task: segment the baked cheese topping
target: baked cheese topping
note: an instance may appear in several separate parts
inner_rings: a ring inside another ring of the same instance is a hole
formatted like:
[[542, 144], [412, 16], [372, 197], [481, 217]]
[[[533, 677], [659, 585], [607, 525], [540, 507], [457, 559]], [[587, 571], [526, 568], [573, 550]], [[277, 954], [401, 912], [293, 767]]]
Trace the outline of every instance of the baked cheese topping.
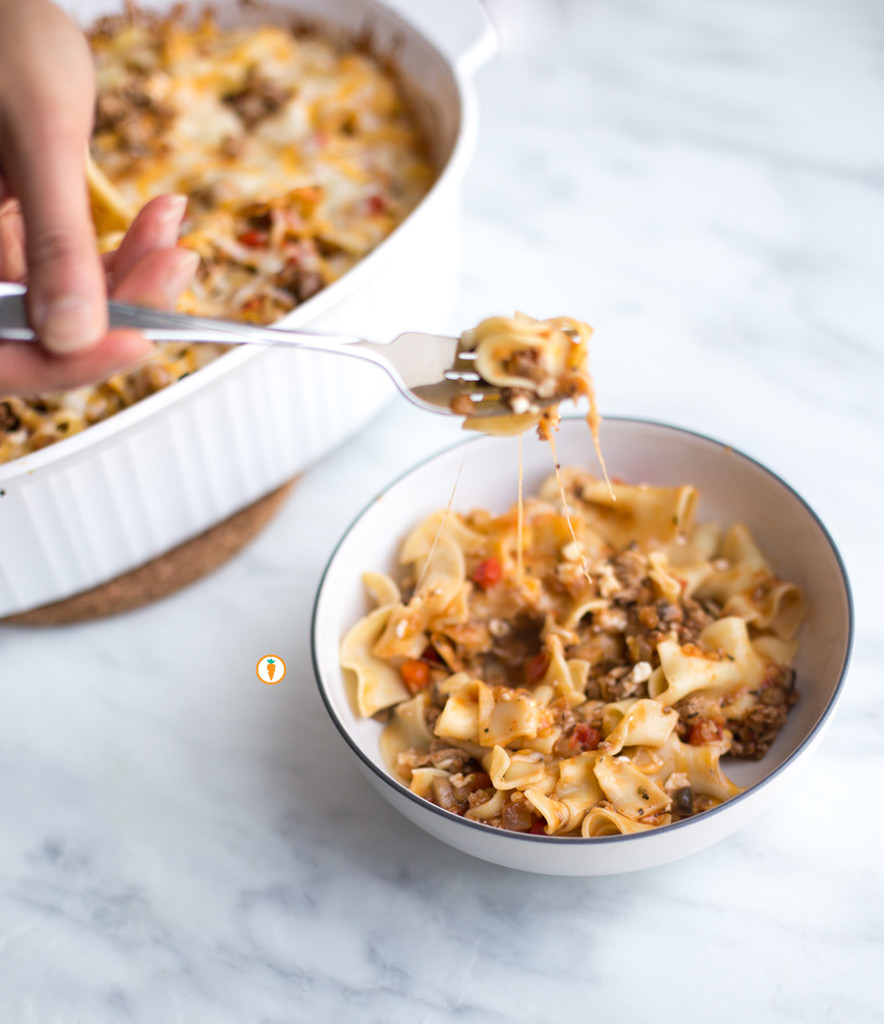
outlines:
[[100, 23], [92, 35], [99, 96], [92, 150], [95, 161], [124, 197], [137, 208], [155, 194], [177, 192], [190, 196], [182, 243], [200, 253], [204, 263], [186, 308], [202, 315], [238, 316], [259, 322], [271, 322], [343, 274], [388, 235], [425, 194], [434, 178], [421, 141], [392, 75], [370, 55], [353, 48], [339, 49], [323, 38], [299, 37], [278, 26], [222, 30], [209, 15], [194, 25], [175, 15], [162, 19], [142, 14], [122, 23], [117, 18]]
[[[389, 234], [426, 194], [434, 178], [424, 145], [391, 70], [358, 45], [347, 45], [272, 25], [224, 29], [208, 13], [191, 20], [180, 10], [163, 17], [131, 8], [126, 15], [100, 20], [89, 35], [95, 59], [98, 95], [89, 180], [101, 250], [114, 249], [134, 211], [155, 195], [174, 192], [189, 195], [181, 242], [202, 256], [196, 280], [178, 308], [191, 313], [269, 324], [344, 274]], [[75, 433], [180, 378], [221, 353], [223, 347], [158, 345], [155, 359], [147, 366], [88, 389], [27, 399], [0, 399], [0, 462], [8, 461]]]

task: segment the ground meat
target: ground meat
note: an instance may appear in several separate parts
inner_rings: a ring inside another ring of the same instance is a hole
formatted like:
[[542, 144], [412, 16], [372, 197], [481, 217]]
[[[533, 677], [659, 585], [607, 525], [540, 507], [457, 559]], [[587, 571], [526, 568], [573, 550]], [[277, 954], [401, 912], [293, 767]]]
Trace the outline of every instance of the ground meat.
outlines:
[[609, 701], [618, 701], [630, 697], [647, 697], [647, 679], [638, 680], [634, 678], [631, 669], [627, 667], [621, 666], [612, 670], [598, 679], [601, 689], [602, 696]]
[[301, 275], [298, 286], [297, 297], [300, 302], [304, 302], [322, 289], [325, 284], [321, 275], [318, 271], [307, 271]]
[[645, 600], [640, 603], [647, 604], [652, 594], [648, 580], [648, 565], [646, 556], [634, 547], [630, 547], [616, 556], [611, 563], [614, 573], [619, 584], [616, 596], [617, 603], [623, 605], [639, 601], [643, 587], [646, 593]]
[[442, 700], [440, 699], [439, 703], [429, 703], [424, 712], [424, 719], [427, 729], [432, 733], [442, 710]]
[[496, 791], [492, 785], [491, 787], [477, 789], [469, 794], [467, 803], [469, 810], [486, 802], [493, 797]]
[[249, 69], [243, 88], [224, 97], [223, 102], [236, 112], [247, 129], [251, 129], [263, 120], [277, 111], [288, 102], [292, 95], [289, 89], [261, 75], [256, 67]]
[[517, 349], [504, 363], [504, 368], [507, 373], [533, 381], [538, 379], [541, 373], [538, 363], [539, 353], [538, 349]]
[[684, 615], [681, 623], [677, 628], [680, 643], [695, 642], [700, 632], [715, 620], [715, 616], [711, 615], [707, 610], [698, 603], [690, 598], [683, 598], [683, 605]]
[[465, 775], [461, 773], [452, 774], [449, 779], [453, 796], [458, 803], [466, 807], [470, 806], [470, 797], [476, 792], [483, 792], [492, 785], [490, 778], [485, 772], [472, 772]]
[[455, 773], [463, 772], [472, 759], [468, 753], [455, 747], [440, 745], [436, 746], [435, 740], [432, 749], [427, 753], [420, 756], [414, 767], [430, 766]]
[[638, 587], [638, 601], [630, 606], [630, 620], [627, 629], [626, 641], [631, 659], [635, 662], [646, 661], [656, 668], [658, 662], [656, 651], [658, 643], [671, 636], [680, 644], [695, 643], [700, 632], [714, 620], [696, 601], [685, 597], [679, 605], [656, 597], [649, 600], [644, 584]]
[[21, 425], [21, 419], [15, 414], [9, 401], [4, 401], [0, 403], [0, 431], [15, 432]]
[[789, 710], [799, 698], [794, 688], [794, 673], [787, 669], [769, 685], [759, 691], [758, 702], [743, 720], [727, 720], [726, 725], [734, 734], [730, 753], [737, 758], [759, 760], [765, 755], [784, 724]]
[[627, 654], [627, 649], [622, 636], [600, 633], [591, 635], [579, 643], [566, 648], [566, 657], [588, 661], [591, 666], [591, 677], [597, 677], [603, 675], [613, 667], [621, 665]]
[[738, 722], [728, 722], [728, 727], [733, 733], [733, 742], [730, 751], [735, 757], [758, 760], [764, 756], [786, 719], [787, 709], [785, 705], [775, 706], [757, 705], [749, 714], [745, 720]]
[[241, 155], [245, 140], [243, 138], [232, 135], [225, 135], [221, 142], [219, 148], [223, 156], [229, 159], [236, 159]]
[[277, 280], [278, 286], [289, 294], [296, 303], [303, 302], [322, 289], [324, 282], [319, 270], [302, 268], [297, 262], [292, 261], [280, 273]]
[[132, 105], [126, 100], [124, 92], [101, 95], [97, 100], [95, 114], [95, 132], [105, 132], [116, 131], [116, 127], [132, 115]]
[[204, 211], [209, 209], [218, 204], [221, 191], [217, 182], [198, 185], [189, 192], [189, 200], [195, 209]]
[[541, 636], [544, 624], [543, 619], [523, 612], [510, 621], [510, 631], [503, 638], [491, 638], [490, 652], [494, 659], [513, 681], [513, 685], [522, 685], [525, 664], [539, 654], [543, 647]]
[[642, 661], [655, 662], [657, 644], [666, 636], [658, 631], [650, 631], [646, 633], [637, 631], [626, 637], [626, 644], [630, 659], [635, 663]]
[[176, 116], [174, 108], [159, 98], [150, 77], [138, 74], [134, 75], [113, 93], [103, 93], [97, 100], [95, 114], [95, 132], [98, 136], [105, 134], [112, 136], [125, 152], [132, 156], [142, 156], [150, 152], [153, 139], [167, 129]]
[[692, 694], [675, 704], [675, 708], [679, 715], [678, 731], [681, 739], [686, 740], [692, 725], [697, 718], [705, 714], [709, 707], [708, 699]]

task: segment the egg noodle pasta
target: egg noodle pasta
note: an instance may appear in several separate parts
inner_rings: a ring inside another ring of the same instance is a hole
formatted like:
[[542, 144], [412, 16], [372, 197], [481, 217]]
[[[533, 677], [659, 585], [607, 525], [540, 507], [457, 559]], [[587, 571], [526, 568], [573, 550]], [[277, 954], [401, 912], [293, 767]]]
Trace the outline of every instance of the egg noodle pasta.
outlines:
[[[417, 524], [402, 542], [396, 574], [366, 573], [365, 584], [375, 608], [346, 632], [339, 651], [358, 713], [382, 721], [382, 755], [392, 775], [416, 794], [455, 814], [495, 827], [552, 836], [587, 838], [655, 829], [714, 807], [741, 792], [722, 770], [722, 756], [759, 759], [769, 749], [796, 698], [792, 663], [805, 604], [799, 587], [777, 579], [746, 526], [694, 521], [698, 492], [689, 485], [661, 487], [615, 482], [609, 485], [580, 469], [562, 468], [571, 523], [554, 475], [524, 501], [521, 543], [518, 507], [497, 515], [483, 509], [438, 512]], [[578, 550], [584, 551], [590, 573], [582, 572]]]
[[575, 401], [585, 396], [588, 401], [587, 420], [603, 471], [604, 465], [598, 438], [600, 421], [593, 383], [589, 370], [589, 342], [594, 331], [588, 324], [569, 317], [559, 317], [542, 320], [518, 312], [512, 317], [489, 317], [462, 335], [458, 347], [459, 354], [471, 356], [477, 376], [484, 382], [500, 389], [502, 398], [512, 411], [499, 417], [470, 417], [471, 403], [457, 398], [453, 408], [467, 416], [465, 426], [487, 434], [504, 435], [522, 434], [532, 426], [537, 426], [539, 435], [549, 441], [560, 418], [559, 406], [562, 401]]

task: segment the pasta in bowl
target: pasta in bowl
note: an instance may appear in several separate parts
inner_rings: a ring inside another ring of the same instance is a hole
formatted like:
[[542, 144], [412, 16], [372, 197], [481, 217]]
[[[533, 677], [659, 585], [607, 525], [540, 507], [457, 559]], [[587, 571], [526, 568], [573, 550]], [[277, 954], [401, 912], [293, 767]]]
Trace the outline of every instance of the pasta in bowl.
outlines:
[[[331, 716], [377, 788], [416, 824], [458, 849], [506, 866], [553, 874], [592, 875], [634, 870], [685, 856], [729, 834], [767, 805], [818, 739], [837, 698], [850, 647], [850, 595], [840, 560], [824, 528], [794, 492], [756, 462], [715, 441], [669, 427], [632, 420], [609, 420], [602, 424], [602, 445], [615, 482], [616, 503], [601, 482], [585, 421], [564, 420], [555, 439], [569, 517], [564, 515], [547, 445], [524, 443], [524, 514], [521, 567], [515, 550], [517, 441], [486, 437], [432, 459], [392, 486], [351, 528], [331, 560], [317, 599], [313, 642], [318, 681]], [[457, 473], [460, 479], [442, 532], [438, 529]], [[367, 569], [376, 607], [366, 600], [361, 579]], [[444, 591], [459, 579], [461, 608]]]

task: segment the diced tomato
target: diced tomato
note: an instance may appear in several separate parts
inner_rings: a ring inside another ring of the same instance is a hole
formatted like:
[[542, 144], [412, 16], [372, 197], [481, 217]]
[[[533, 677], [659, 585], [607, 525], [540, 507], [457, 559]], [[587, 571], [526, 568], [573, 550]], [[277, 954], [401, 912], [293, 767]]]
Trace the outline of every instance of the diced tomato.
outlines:
[[411, 692], [415, 693], [427, 686], [430, 682], [430, 669], [423, 661], [417, 660], [407, 660], [401, 667], [400, 671], [406, 685]]
[[586, 751], [596, 750], [601, 742], [601, 734], [599, 730], [585, 723], [578, 723], [575, 727], [571, 735], [572, 744], [581, 750]]
[[529, 834], [540, 835], [545, 834], [545, 821], [537, 820], [528, 830]]
[[701, 745], [717, 741], [722, 738], [722, 729], [721, 725], [710, 719], [704, 718], [700, 718], [692, 725], [689, 736], [689, 743], [693, 745]]
[[388, 208], [388, 204], [386, 200], [382, 195], [374, 194], [369, 197], [367, 201], [368, 205], [368, 209], [371, 214], [380, 214], [385, 212]]
[[545, 650], [543, 650], [533, 657], [526, 663], [525, 672], [526, 681], [529, 685], [533, 685], [541, 681], [546, 673], [550, 663], [550, 654]]
[[503, 570], [502, 566], [498, 558], [493, 556], [478, 564], [472, 573], [472, 578], [475, 583], [484, 590], [486, 590], [498, 582], [502, 576]]
[[239, 235], [238, 240], [241, 244], [252, 247], [261, 247], [267, 244], [268, 237], [266, 232], [256, 229], [251, 229]]

